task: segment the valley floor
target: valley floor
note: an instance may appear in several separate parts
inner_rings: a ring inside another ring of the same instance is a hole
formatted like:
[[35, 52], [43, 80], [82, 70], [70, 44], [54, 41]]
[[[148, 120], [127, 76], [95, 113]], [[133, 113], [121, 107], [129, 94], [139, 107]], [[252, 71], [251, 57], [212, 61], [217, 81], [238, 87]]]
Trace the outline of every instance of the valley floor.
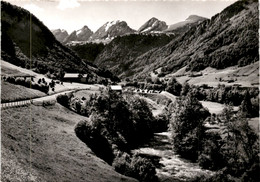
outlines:
[[2, 167], [1, 181], [37, 181], [41, 182], [46, 181], [82, 181], [86, 182], [105, 181], [135, 181], [135, 180], [116, 173], [111, 166], [95, 156], [91, 150], [82, 142], [76, 136], [74, 132], [74, 127], [79, 121], [88, 119], [69, 110], [58, 104], [45, 107], [32, 105], [21, 107], [5, 109], [1, 111], [2, 118], [1, 125], [1, 136], [2, 140], [1, 151], [1, 159]]

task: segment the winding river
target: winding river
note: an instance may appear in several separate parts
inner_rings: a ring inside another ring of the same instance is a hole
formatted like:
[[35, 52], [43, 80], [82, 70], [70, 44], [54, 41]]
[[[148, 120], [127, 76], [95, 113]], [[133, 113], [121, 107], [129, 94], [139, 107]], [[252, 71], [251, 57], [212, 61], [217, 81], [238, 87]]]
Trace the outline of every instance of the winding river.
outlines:
[[164, 132], [160, 133], [155, 133], [153, 139], [148, 143], [140, 148], [133, 150], [132, 153], [136, 153], [139, 155], [144, 156], [151, 159], [155, 165], [156, 169], [157, 175], [160, 181], [167, 182], [176, 182], [189, 181], [193, 178], [197, 176], [204, 175], [211, 175], [215, 174], [211, 171], [203, 169], [196, 163], [191, 162], [182, 158], [174, 152], [172, 146], [170, 136], [170, 132]]

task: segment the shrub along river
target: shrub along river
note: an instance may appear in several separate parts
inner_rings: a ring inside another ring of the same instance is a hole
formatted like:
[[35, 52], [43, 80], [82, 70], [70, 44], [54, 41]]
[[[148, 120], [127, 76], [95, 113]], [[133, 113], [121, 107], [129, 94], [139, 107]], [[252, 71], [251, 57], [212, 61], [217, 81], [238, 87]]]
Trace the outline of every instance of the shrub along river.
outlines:
[[153, 138], [145, 145], [139, 148], [131, 151], [132, 153], [136, 153], [141, 156], [151, 159], [156, 167], [156, 170], [159, 181], [170, 182], [189, 181], [197, 176], [204, 175], [212, 175], [215, 173], [211, 171], [203, 169], [197, 163], [193, 163], [190, 161], [182, 158], [174, 152], [170, 137], [170, 132], [164, 132], [160, 133], [155, 133]]

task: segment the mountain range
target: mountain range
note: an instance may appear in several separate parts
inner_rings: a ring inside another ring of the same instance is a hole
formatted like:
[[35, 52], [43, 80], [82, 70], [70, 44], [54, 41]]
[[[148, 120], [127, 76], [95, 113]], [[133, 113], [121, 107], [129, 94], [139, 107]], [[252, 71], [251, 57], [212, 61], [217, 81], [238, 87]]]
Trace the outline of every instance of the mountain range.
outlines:
[[[112, 73], [103, 69], [100, 69], [91, 63], [84, 61], [79, 57], [70, 49], [58, 42], [50, 30], [38, 19], [28, 11], [24, 9], [1, 0], [1, 32], [2, 30], [1, 39], [1, 58], [3, 60], [22, 67], [29, 68], [36, 72], [44, 74], [49, 73], [49, 75], [58, 75], [62, 72], [79, 73], [86, 73], [95, 78], [108, 77], [114, 79]], [[67, 34], [65, 30], [58, 30], [54, 32], [61, 38]], [[80, 40], [82, 33], [89, 32], [87, 31], [77, 34]]]
[[53, 30], [52, 31], [57, 40], [64, 44], [80, 44], [83, 42], [91, 42], [100, 43], [98, 42], [108, 43], [116, 37], [130, 34], [165, 33], [175, 33], [178, 31], [185, 31], [195, 24], [207, 19], [199, 16], [193, 15], [189, 17], [184, 21], [172, 25], [168, 25], [163, 21], [161, 21], [154, 17], [150, 19], [146, 22], [137, 30], [131, 29], [125, 21], [113, 21], [107, 22], [103, 25], [94, 33], [86, 26], [79, 30], [74, 31], [70, 34], [65, 36], [65, 33], [59, 29]]
[[[226, 8], [221, 12], [212, 17], [210, 20], [199, 20], [200, 23], [191, 24], [181, 33], [174, 34], [170, 39], [169, 42], [165, 41], [164, 44], [157, 46], [153, 45], [146, 49], [142, 49], [147, 43], [140, 44], [140, 42], [150, 40], [143, 38], [139, 38], [140, 41], [136, 41], [133, 35], [129, 41], [130, 36], [125, 36], [112, 40], [95, 59], [94, 64], [108, 69], [120, 76], [122, 78], [128, 77], [130, 78], [145, 79], [152, 72], [156, 70], [162, 75], [173, 73], [181, 68], [186, 67], [186, 71], [200, 71], [207, 67], [211, 67], [221, 69], [236, 65], [243, 66], [253, 63], [259, 60], [258, 46], [259, 34], [258, 35], [259, 22], [258, 1], [254, 0], [246, 0], [244, 1], [238, 1]], [[185, 21], [191, 22], [197, 17], [193, 16]], [[174, 29], [179, 27], [175, 25]], [[182, 23], [186, 25], [187, 23]]]
[[93, 32], [86, 26], [85, 26], [80, 29], [76, 31], [74, 31], [69, 35], [68, 35], [61, 40], [61, 42], [66, 43], [73, 41], [87, 41], [93, 34]]

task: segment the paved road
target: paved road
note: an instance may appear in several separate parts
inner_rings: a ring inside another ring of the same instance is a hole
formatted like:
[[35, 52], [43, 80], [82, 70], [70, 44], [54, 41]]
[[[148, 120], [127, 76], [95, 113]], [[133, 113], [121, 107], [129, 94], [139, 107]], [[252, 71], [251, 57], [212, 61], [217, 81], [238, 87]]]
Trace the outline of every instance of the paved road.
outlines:
[[92, 86], [88, 87], [90, 88], [85, 88], [81, 89], [81, 88], [65, 91], [61, 92], [51, 95], [45, 96], [38, 98], [32, 99], [28, 99], [20, 101], [16, 101], [5, 103], [1, 103], [1, 109], [5, 108], [21, 106], [32, 104], [39, 105], [43, 105], [41, 104], [45, 101], [56, 101], [56, 99], [58, 95], [62, 95], [76, 91], [81, 90], [91, 90], [96, 88]]

